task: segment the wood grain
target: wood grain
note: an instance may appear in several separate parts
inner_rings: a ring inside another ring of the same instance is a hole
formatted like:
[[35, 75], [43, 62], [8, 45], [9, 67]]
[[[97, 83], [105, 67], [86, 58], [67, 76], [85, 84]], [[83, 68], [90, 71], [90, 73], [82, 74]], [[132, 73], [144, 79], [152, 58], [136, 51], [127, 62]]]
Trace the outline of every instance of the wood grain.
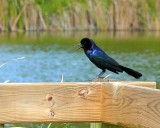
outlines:
[[102, 96], [103, 94], [102, 103], [102, 120], [103, 122], [107, 122], [113, 124], [117, 124], [124, 125], [132, 127], [140, 127], [155, 128], [159, 128], [160, 126], [160, 90], [156, 89], [152, 89], [144, 87], [139, 87], [131, 85], [129, 85], [131, 86], [114, 83], [113, 85], [113, 83], [107, 86], [102, 86]]
[[77, 84], [67, 83], [45, 83], [19, 84], [1, 84], [0, 87], [0, 124], [7, 123], [16, 123], [41, 122], [69, 122], [92, 121], [97, 122], [101, 121], [101, 92], [101, 88], [100, 84], [96, 83], [81, 83]]
[[54, 122], [105, 122], [115, 124], [123, 124], [129, 126], [138, 126], [149, 127], [153, 128], [160, 127], [160, 91], [152, 88], [156, 87], [156, 82], [92, 82], [66, 82], [64, 83], [10, 83], [0, 84], [0, 124], [7, 123], [31, 123]]

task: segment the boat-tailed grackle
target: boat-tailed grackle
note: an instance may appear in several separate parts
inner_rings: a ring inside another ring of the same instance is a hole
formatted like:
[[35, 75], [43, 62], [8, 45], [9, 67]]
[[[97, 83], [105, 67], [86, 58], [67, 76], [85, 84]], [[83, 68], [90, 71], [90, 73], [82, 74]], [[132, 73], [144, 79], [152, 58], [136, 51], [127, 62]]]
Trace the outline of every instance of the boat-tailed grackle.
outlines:
[[113, 72], [117, 74], [122, 73], [123, 71], [137, 79], [139, 79], [142, 75], [142, 74], [134, 70], [121, 65], [116, 61], [108, 55], [100, 48], [98, 47], [92, 39], [87, 38], [83, 38], [80, 42], [81, 47], [84, 51], [86, 55], [92, 63], [94, 63], [98, 68], [102, 69], [102, 71], [98, 76], [98, 78], [102, 76], [105, 73], [106, 69]]

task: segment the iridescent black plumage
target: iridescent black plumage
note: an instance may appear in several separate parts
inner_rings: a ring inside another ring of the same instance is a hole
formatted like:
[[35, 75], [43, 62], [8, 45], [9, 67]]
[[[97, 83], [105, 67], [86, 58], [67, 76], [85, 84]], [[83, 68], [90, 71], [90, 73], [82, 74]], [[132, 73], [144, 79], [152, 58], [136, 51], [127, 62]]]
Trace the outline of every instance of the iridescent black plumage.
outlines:
[[94, 41], [88, 38], [83, 38], [80, 43], [82, 44], [81, 48], [83, 48], [85, 53], [92, 63], [93, 62], [98, 68], [102, 69], [102, 72], [97, 76], [99, 77], [103, 75], [105, 73], [106, 69], [115, 73], [118, 74], [121, 72], [125, 71], [128, 74], [138, 79], [142, 76], [142, 74], [132, 69], [125, 67], [121, 65], [112, 58], [109, 56], [101, 49], [94, 43]]

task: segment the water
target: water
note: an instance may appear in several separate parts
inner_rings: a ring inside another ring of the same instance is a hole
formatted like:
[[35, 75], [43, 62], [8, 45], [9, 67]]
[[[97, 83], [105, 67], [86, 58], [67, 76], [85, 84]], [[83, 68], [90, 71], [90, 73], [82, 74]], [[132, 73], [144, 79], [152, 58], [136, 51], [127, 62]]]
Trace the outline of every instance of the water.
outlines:
[[[106, 33], [96, 33], [79, 32], [75, 33], [18, 33], [8, 34], [0, 33], [0, 65], [4, 64], [6, 65], [0, 66], [0, 82], [6, 82], [4, 81], [15, 82], [56, 82], [61, 81], [62, 73], [66, 82], [72, 81], [88, 81], [98, 75], [102, 71], [95, 67], [86, 57], [82, 50], [77, 51], [73, 46], [78, 43], [84, 37], [89, 37], [95, 40], [100, 47], [105, 50], [108, 54], [114, 58], [121, 64], [130, 67], [140, 72], [144, 75], [139, 81], [155, 81], [160, 83], [160, 50], [159, 33], [129, 33], [125, 32], [113, 33], [112, 32]], [[111, 74], [111, 79], [130, 80], [136, 81], [135, 79], [125, 73], [118, 75], [112, 73], [108, 71], [104, 75]], [[14, 60], [17, 58], [20, 58], [25, 56], [25, 59]]]

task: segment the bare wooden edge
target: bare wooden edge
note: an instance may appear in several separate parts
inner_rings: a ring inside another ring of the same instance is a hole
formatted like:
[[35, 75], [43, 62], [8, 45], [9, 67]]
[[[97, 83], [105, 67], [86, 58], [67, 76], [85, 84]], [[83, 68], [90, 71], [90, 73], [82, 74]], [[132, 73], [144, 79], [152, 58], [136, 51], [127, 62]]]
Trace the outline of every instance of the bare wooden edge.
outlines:
[[112, 83], [117, 84], [128, 85], [139, 86], [152, 88], [156, 89], [156, 82], [149, 82], [137, 81], [133, 82], [135, 81], [118, 81], [120, 82], [117, 81], [115, 82], [109, 82]]
[[143, 87], [156, 88], [156, 82], [151, 82], [153, 81], [148, 82], [140, 81], [111, 81], [107, 82], [45, 82], [29, 83], [0, 83], [0, 86], [4, 85], [6, 86], [10, 85], [8, 86], [12, 85], [17, 86], [21, 85], [19, 86], [24, 85], [29, 85], [27, 86], [32, 85], [32, 86], [35, 85], [33, 86], [42, 85], [73, 85], [71, 84], [76, 85], [91, 85], [95, 83], [99, 85], [103, 84], [104, 86], [104, 84], [108, 85], [108, 83], [120, 84], [127, 85], [141, 86]]

